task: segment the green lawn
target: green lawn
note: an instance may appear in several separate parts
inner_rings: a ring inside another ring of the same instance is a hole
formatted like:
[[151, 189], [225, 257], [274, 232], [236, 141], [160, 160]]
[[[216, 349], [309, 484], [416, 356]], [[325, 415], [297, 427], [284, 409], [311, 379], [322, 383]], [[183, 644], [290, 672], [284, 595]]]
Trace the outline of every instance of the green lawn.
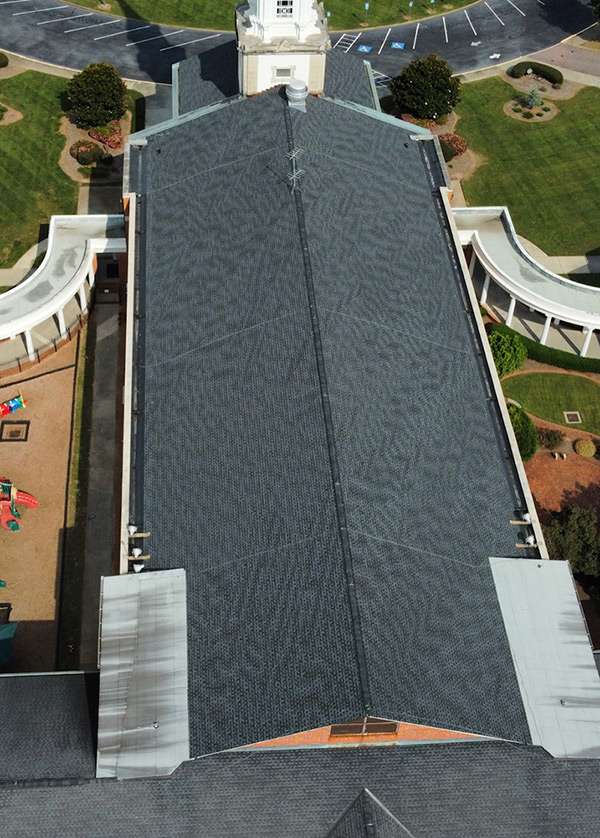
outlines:
[[575, 429], [579, 428], [600, 435], [600, 386], [589, 379], [580, 376], [549, 373], [536, 373], [519, 375], [503, 380], [502, 384], [505, 395], [521, 404], [526, 411], [548, 421], [566, 425], [562, 411], [576, 410], [581, 413], [582, 423], [571, 427]]
[[460, 119], [457, 129], [473, 149], [487, 157], [487, 162], [462, 186], [468, 204], [508, 205], [518, 232], [552, 255], [577, 255], [600, 250], [600, 131], [600, 89], [585, 88], [572, 99], [558, 102], [561, 113], [550, 122], [531, 124], [504, 116], [502, 106], [516, 94], [513, 88], [497, 77], [463, 85], [463, 98], [458, 108]]
[[60, 97], [65, 85], [65, 80], [33, 71], [29, 71], [0, 81], [0, 100], [23, 113], [24, 119], [0, 129], [0, 194], [4, 197], [0, 228], [0, 267], [9, 267], [38, 240], [39, 225], [47, 222], [52, 214], [76, 213], [77, 199], [77, 185], [66, 176], [58, 166], [58, 160], [65, 141], [58, 131], [59, 119], [61, 114]]
[[[190, 26], [234, 30], [234, 10], [241, 0], [111, 0], [111, 13], [158, 22]], [[474, 0], [436, 0], [435, 4], [427, 0], [414, 0], [413, 5], [409, 10], [409, 0], [371, 0], [368, 15], [364, 12], [364, 0], [326, 0], [325, 7], [331, 14], [329, 27], [333, 30], [357, 28], [366, 23], [370, 26], [374, 26], [425, 17], [467, 5]], [[97, 10], [99, 4], [96, 0], [77, 0], [77, 4]]]

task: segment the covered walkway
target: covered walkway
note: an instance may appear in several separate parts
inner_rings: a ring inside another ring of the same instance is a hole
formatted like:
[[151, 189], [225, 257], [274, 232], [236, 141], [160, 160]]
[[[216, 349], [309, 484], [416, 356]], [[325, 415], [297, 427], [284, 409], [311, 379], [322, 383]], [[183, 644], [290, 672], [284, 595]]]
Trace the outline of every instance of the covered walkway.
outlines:
[[600, 354], [596, 330], [600, 329], [600, 290], [574, 282], [551, 272], [532, 257], [520, 244], [507, 207], [486, 207], [482, 208], [455, 208], [454, 215], [462, 246], [472, 248], [469, 265], [471, 275], [479, 286], [480, 304], [495, 307], [508, 326], [519, 328], [515, 321], [518, 317], [523, 333], [540, 341], [584, 356], [589, 353]]
[[21, 283], [0, 296], [0, 375], [38, 361], [47, 353], [54, 350], [78, 329], [81, 321], [87, 313], [93, 287], [97, 263], [96, 256], [100, 253], [125, 253], [125, 247], [123, 215], [90, 215], [86, 216], [53, 216], [50, 223], [46, 256], [37, 270]]

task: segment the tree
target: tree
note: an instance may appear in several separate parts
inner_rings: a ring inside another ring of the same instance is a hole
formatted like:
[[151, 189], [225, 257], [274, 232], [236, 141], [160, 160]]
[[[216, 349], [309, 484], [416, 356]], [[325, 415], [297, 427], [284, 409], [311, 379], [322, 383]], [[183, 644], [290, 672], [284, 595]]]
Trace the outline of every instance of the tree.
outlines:
[[517, 333], [513, 332], [494, 330], [489, 336], [489, 342], [496, 368], [500, 377], [501, 377], [521, 367], [527, 358], [527, 349], [522, 339]]
[[531, 420], [522, 408], [514, 404], [510, 403], [508, 406], [508, 410], [511, 421], [522, 459], [527, 460], [531, 458], [537, 450], [538, 446], [538, 438], [536, 429]]
[[600, 19], [600, 0], [591, 0], [591, 5], [595, 12], [597, 17]]
[[459, 101], [461, 84], [458, 78], [452, 76], [448, 63], [434, 54], [412, 61], [390, 85], [392, 94], [399, 111], [409, 113], [420, 119], [436, 119], [450, 113]]
[[570, 506], [554, 516], [550, 523], [544, 527], [544, 535], [548, 550], [551, 558], [568, 560], [574, 572], [578, 572], [588, 575], [596, 576], [600, 575], [600, 533], [598, 527], [598, 518], [593, 509], [577, 506]]
[[111, 121], [122, 117], [126, 109], [126, 99], [127, 89], [117, 71], [112, 65], [103, 63], [89, 65], [69, 81], [67, 88], [67, 98], [70, 117], [74, 123], [82, 127], [87, 128], [105, 125]]

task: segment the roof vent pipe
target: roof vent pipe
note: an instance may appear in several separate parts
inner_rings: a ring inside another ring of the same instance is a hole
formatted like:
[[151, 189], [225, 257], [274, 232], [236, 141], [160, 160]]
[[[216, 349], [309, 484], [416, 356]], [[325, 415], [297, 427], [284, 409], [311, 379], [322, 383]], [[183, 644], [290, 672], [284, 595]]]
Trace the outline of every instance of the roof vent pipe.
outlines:
[[306, 102], [308, 95], [308, 89], [306, 83], [298, 79], [291, 79], [286, 86], [286, 95], [290, 107], [306, 113]]

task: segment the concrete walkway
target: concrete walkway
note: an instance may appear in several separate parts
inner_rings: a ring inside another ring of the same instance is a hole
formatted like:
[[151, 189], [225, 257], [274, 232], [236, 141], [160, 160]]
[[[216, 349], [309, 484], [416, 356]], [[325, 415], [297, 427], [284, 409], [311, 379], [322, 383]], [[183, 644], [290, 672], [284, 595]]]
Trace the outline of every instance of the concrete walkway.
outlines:
[[83, 570], [81, 609], [81, 628], [79, 654], [79, 666], [83, 669], [95, 669], [97, 665], [97, 653], [100, 576], [113, 574], [115, 519], [115, 472], [117, 465], [117, 395], [119, 372], [119, 303], [104, 303], [98, 298], [89, 323], [88, 348], [92, 341], [94, 357], [90, 447], [89, 451], [87, 491], [87, 519], [85, 533], [85, 560]]
[[556, 256], [549, 256], [543, 250], [533, 243], [521, 236], [518, 236], [520, 242], [530, 255], [546, 268], [560, 275], [574, 274], [575, 273], [579, 274], [600, 273], [600, 255]]
[[0, 287], [7, 288], [13, 287], [25, 279], [31, 272], [34, 263], [37, 257], [46, 251], [47, 247], [47, 239], [44, 240], [34, 245], [10, 268], [6, 268], [0, 269]]

